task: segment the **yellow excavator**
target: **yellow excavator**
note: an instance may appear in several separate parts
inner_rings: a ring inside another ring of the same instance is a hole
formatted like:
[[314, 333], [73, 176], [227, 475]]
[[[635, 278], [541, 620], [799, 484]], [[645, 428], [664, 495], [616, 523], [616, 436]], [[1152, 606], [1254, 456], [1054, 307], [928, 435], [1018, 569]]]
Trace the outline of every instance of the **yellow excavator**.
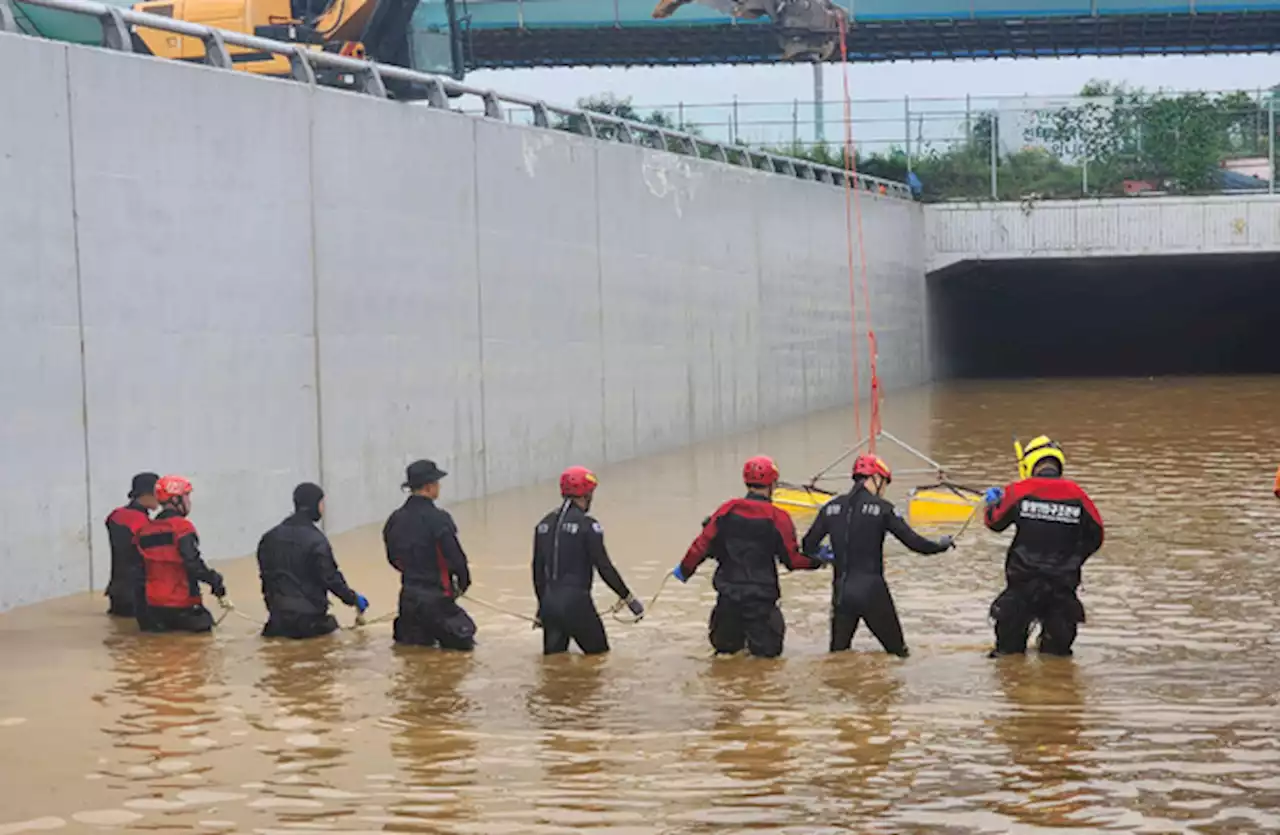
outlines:
[[[309, 48], [406, 67], [414, 65], [409, 22], [420, 0], [144, 0], [131, 6], [138, 11], [275, 40], [301, 44]], [[137, 26], [133, 39], [135, 51], [171, 59], [194, 61], [204, 60], [204, 45], [200, 39]], [[256, 74], [286, 76], [291, 72], [288, 57], [230, 45], [226, 48], [236, 68]]]

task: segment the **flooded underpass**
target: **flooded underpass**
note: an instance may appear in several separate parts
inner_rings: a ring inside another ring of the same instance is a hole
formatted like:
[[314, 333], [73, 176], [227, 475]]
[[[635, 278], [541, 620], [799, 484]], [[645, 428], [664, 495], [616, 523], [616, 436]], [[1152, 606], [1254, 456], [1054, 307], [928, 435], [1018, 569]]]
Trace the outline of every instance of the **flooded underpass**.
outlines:
[[[889, 547], [889, 576], [913, 654], [908, 660], [885, 657], [862, 631], [851, 654], [826, 654], [829, 573], [801, 573], [782, 580], [787, 650], [780, 660], [712, 659], [705, 635], [713, 594], [706, 568], [685, 587], [669, 582], [646, 620], [635, 627], [608, 622], [614, 651], [604, 658], [540, 657], [540, 635], [518, 618], [473, 604], [481, 644], [472, 656], [393, 648], [386, 623], [300, 643], [261, 640], [252, 621], [264, 618], [254, 564], [244, 559], [225, 566], [230, 593], [241, 609], [211, 637], [140, 636], [132, 624], [109, 620], [102, 597], [81, 595], [0, 615], [0, 758], [0, 834], [50, 831], [337, 833], [1047, 832], [1065, 830], [1237, 832], [1280, 831], [1280, 723], [1276, 596], [1280, 583], [1280, 504], [1271, 495], [1280, 386], [1269, 378], [1140, 379], [955, 383], [889, 395], [886, 427], [949, 465], [959, 480], [979, 486], [1012, 478], [1011, 435], [1051, 434], [1064, 443], [1070, 471], [1094, 497], [1107, 524], [1107, 543], [1087, 566], [1081, 595], [1088, 613], [1074, 659], [988, 658], [988, 603], [999, 590], [1006, 538], [970, 527], [954, 552], [927, 558]], [[718, 502], [735, 493], [742, 458], [771, 452], [793, 481], [812, 475], [854, 436], [852, 413], [843, 410], [754, 434], [603, 469], [596, 505], [614, 559], [638, 595], [651, 596]], [[532, 526], [557, 500], [552, 486], [452, 506], [472, 561], [476, 598], [516, 613], [533, 614], [529, 563]], [[385, 561], [376, 527], [334, 538], [343, 570], [379, 616], [395, 604], [398, 577]], [[895, 467], [913, 464], [896, 450], [881, 448]], [[614, 602], [597, 582], [601, 609]]]

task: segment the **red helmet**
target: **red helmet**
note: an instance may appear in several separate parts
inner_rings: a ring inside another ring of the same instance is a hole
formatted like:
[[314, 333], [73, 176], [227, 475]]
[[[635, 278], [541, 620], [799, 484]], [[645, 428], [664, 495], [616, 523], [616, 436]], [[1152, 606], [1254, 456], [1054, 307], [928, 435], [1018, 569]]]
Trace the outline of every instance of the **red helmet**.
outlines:
[[759, 456], [749, 459], [743, 466], [743, 478], [746, 485], [753, 486], [771, 486], [779, 480], [779, 471], [773, 460], [766, 456]]
[[892, 481], [892, 475], [889, 467], [883, 460], [873, 455], [865, 454], [859, 456], [854, 463], [852, 473], [854, 477], [879, 475], [883, 477], [887, 483]]
[[155, 494], [158, 502], [165, 503], [179, 497], [189, 495], [193, 489], [191, 483], [184, 477], [173, 475], [168, 475], [158, 479]]
[[584, 498], [592, 495], [599, 483], [595, 474], [585, 467], [575, 466], [565, 469], [560, 478], [560, 488], [562, 496], [568, 498]]

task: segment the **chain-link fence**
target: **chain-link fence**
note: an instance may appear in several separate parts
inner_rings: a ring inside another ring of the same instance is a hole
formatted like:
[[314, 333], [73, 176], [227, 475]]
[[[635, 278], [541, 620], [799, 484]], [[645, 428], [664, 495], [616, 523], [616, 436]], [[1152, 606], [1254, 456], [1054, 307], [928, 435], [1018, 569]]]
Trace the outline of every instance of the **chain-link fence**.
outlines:
[[[861, 173], [898, 181], [915, 179], [924, 200], [1034, 199], [1275, 191], [1278, 96], [1280, 89], [1230, 92], [1152, 93], [1098, 85], [1096, 95], [944, 98], [912, 98], [853, 101], [850, 120]], [[845, 123], [844, 102], [745, 102], [640, 105], [606, 97], [584, 104], [610, 111], [622, 107], [627, 115], [726, 142], [770, 149], [830, 165], [841, 166]], [[517, 111], [509, 116], [518, 121], [528, 117]]]

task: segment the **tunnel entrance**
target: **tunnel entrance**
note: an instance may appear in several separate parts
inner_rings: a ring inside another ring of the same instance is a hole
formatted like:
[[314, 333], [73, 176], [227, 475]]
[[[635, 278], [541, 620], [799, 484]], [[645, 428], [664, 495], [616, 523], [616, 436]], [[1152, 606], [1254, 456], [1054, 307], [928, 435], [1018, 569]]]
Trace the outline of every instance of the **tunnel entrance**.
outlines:
[[960, 263], [928, 276], [933, 365], [939, 378], [961, 378], [1280, 373], [1280, 254], [1085, 259], [1035, 259]]

